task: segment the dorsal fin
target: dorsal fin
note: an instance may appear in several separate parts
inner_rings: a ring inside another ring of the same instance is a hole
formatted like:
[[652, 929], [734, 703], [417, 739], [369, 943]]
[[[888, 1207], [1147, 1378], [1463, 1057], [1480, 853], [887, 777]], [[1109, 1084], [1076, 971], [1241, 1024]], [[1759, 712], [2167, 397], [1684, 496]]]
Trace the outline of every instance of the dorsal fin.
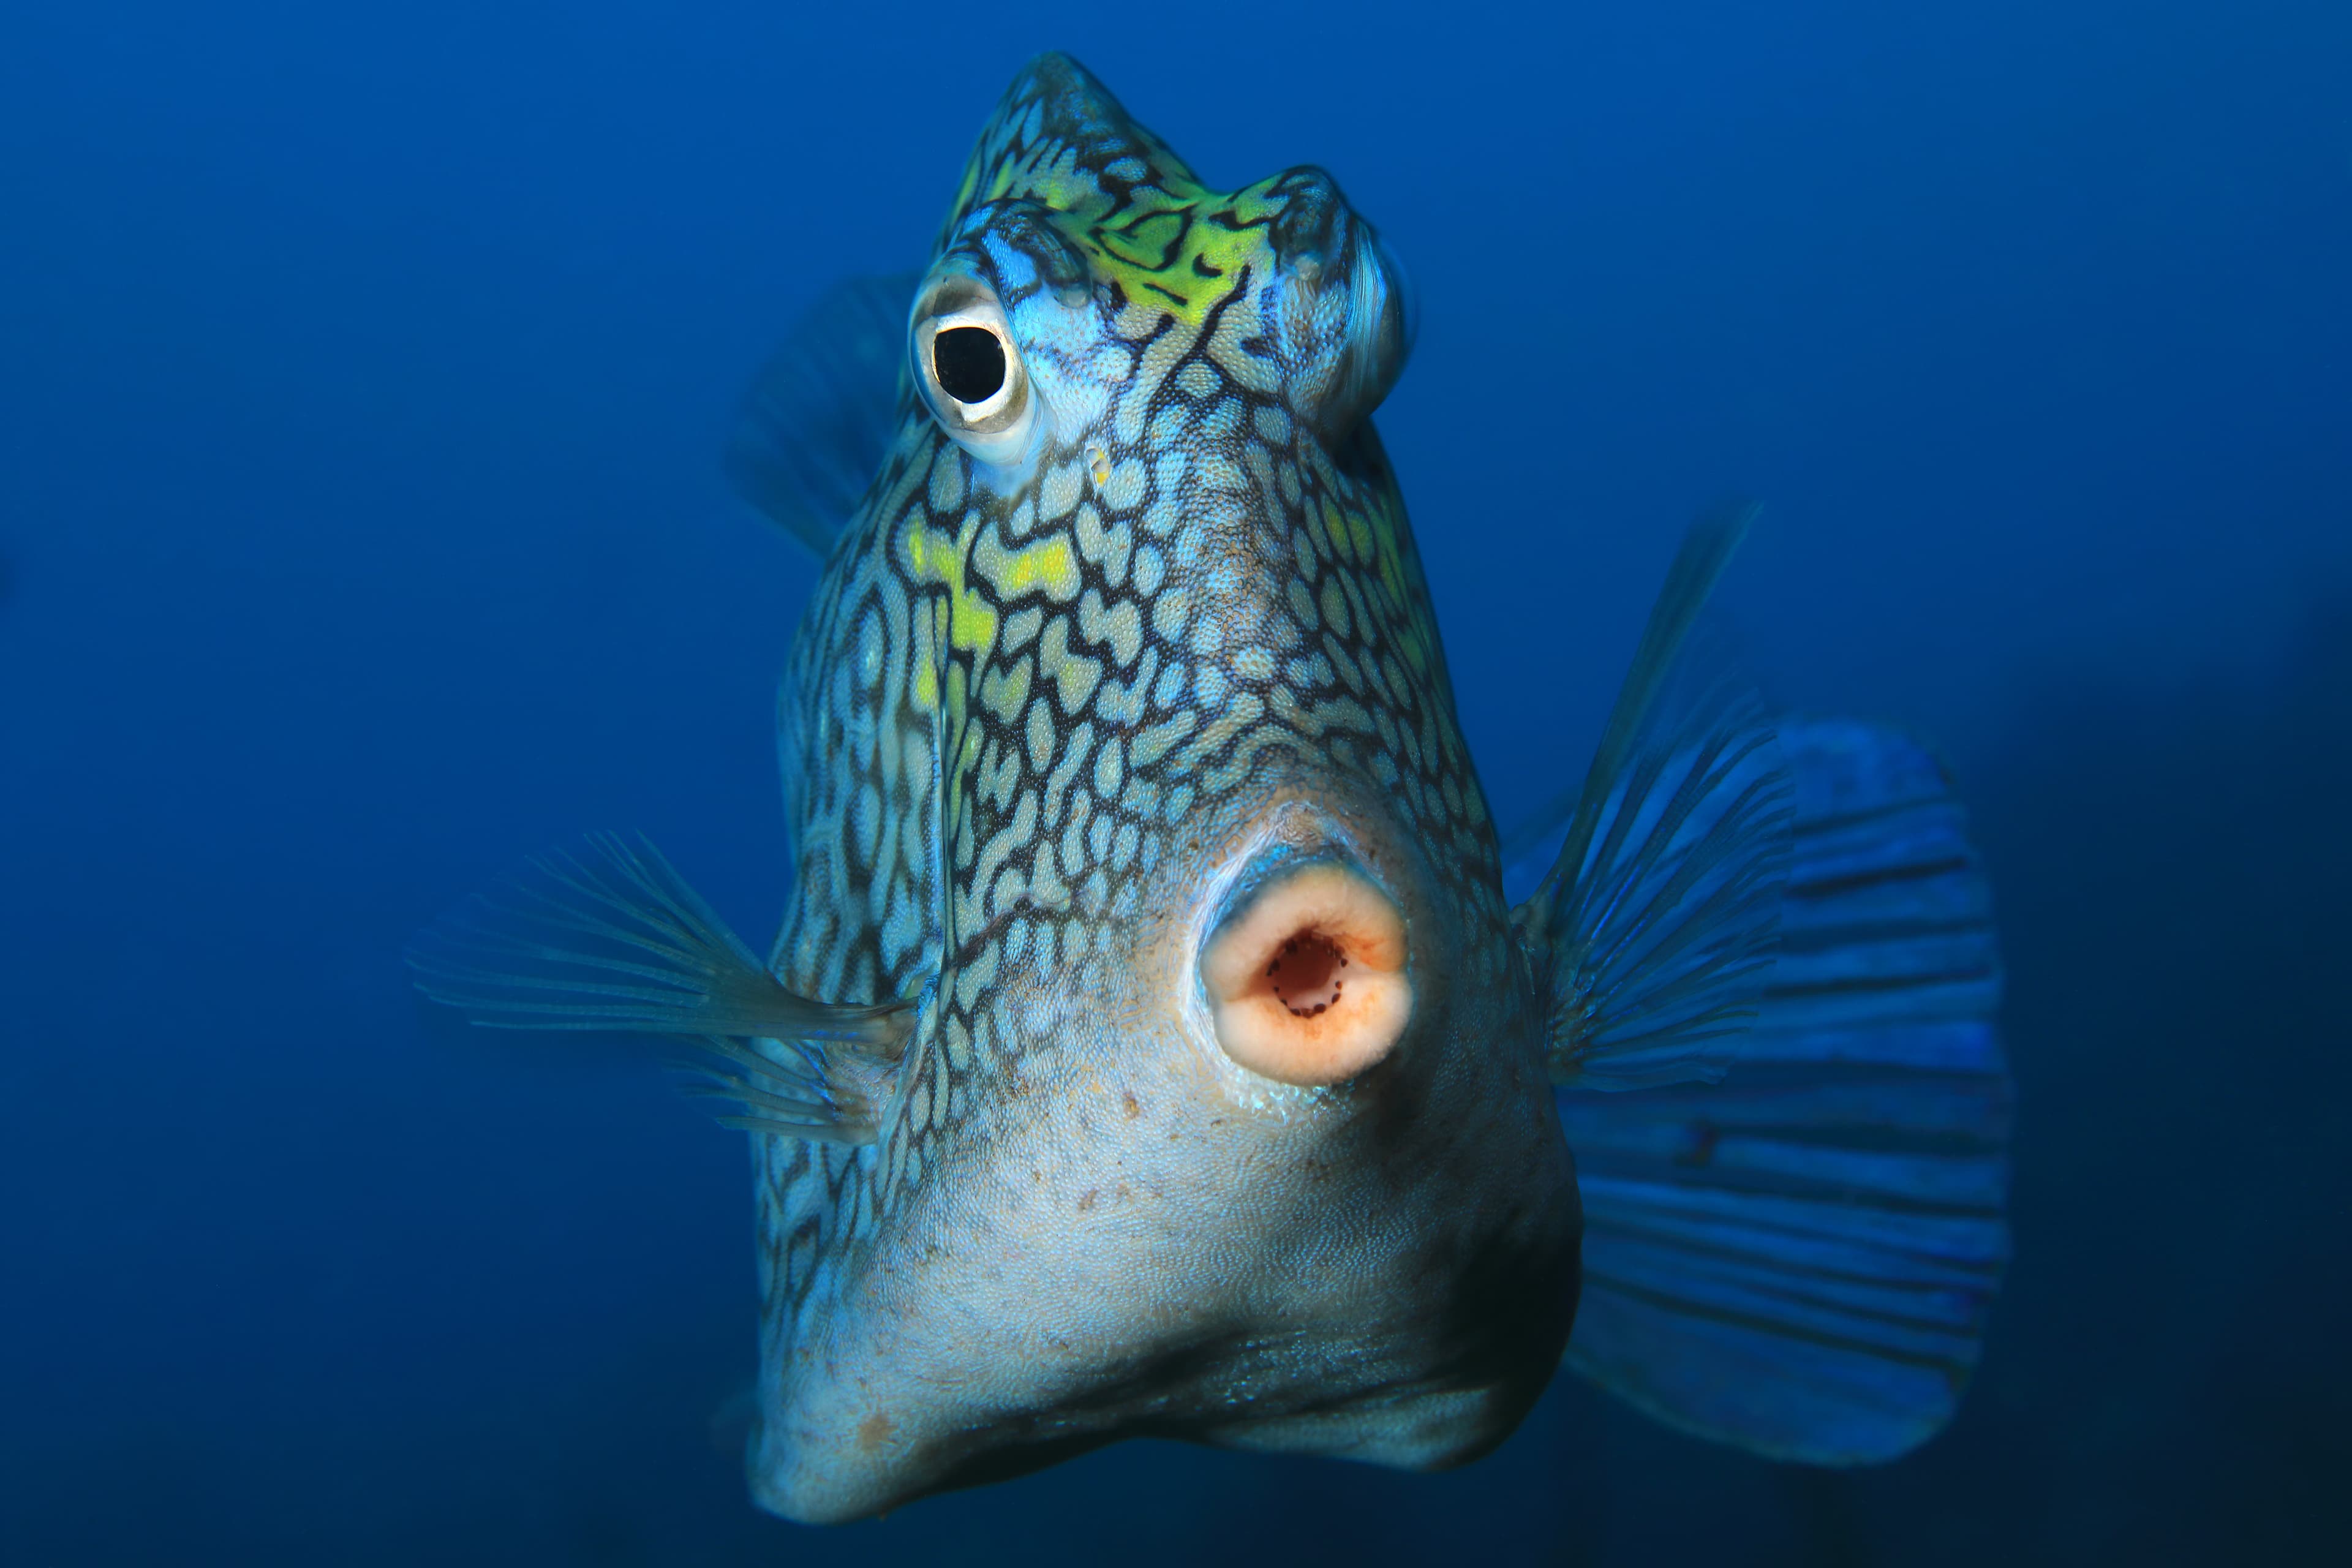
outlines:
[[746, 391], [724, 458], [725, 472], [739, 494], [823, 559], [882, 465], [897, 426], [905, 354], [906, 320], [918, 278], [910, 273], [846, 279], [830, 288], [799, 321]]

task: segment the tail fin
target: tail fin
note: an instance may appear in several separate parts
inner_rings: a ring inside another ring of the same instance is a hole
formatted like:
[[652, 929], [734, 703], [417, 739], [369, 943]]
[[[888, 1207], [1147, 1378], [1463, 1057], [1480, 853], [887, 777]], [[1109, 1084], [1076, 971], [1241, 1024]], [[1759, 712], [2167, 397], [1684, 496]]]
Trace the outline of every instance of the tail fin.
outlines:
[[1776, 1458], [1836, 1466], [1889, 1460], [1924, 1441], [1948, 1420], [1978, 1359], [1985, 1320], [2009, 1250], [2005, 1209], [2011, 1086], [1993, 1022], [2001, 983], [1986, 880], [1948, 779], [1934, 758], [1905, 735], [1856, 722], [1785, 722], [1779, 742], [1794, 785], [1793, 838], [1777, 959], [1727, 1080], [1610, 1096], [1563, 1090], [1559, 1104], [1579, 1167], [1586, 1219], [1583, 1292], [1568, 1364], [1669, 1426]]
[[1554, 1084], [1580, 1089], [1627, 1089], [1721, 1078], [1751, 1020], [1771, 968], [1790, 841], [1789, 780], [1759, 697], [1732, 671], [1689, 651], [1705, 601], [1759, 510], [1740, 502], [1703, 517], [1690, 529], [1667, 576], [1580, 792], [1554, 804], [1567, 820], [1555, 863], [1512, 918], [1548, 1009], [1546, 1047]]

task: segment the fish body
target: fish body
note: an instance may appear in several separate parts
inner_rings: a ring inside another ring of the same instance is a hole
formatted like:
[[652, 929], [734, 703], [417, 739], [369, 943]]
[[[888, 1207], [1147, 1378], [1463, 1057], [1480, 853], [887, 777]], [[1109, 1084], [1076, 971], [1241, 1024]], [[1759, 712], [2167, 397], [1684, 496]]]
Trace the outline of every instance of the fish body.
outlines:
[[[763, 1507], [801, 1521], [848, 1520], [1142, 1434], [1428, 1468], [1473, 1459], [1507, 1437], [1560, 1364], [1582, 1292], [1586, 1218], [1559, 1095], [1713, 1078], [1763, 1015], [1805, 805], [1773, 729], [1735, 684], [1693, 675], [1685, 635], [1748, 515], [1727, 513], [1694, 531], [1584, 788], [1565, 798], [1556, 861], [1514, 910], [1499, 838], [1458, 723], [1440, 637], [1400, 492], [1368, 416], [1402, 370], [1413, 325], [1401, 272], [1327, 173], [1296, 168], [1232, 194], [1210, 190], [1074, 61], [1046, 55], [1019, 76], [982, 134], [924, 274], [833, 298], [756, 387], [730, 468], [826, 562], [779, 697], [779, 751], [798, 874], [773, 950], [754, 959], [650, 850], [604, 841], [418, 948], [425, 989], [489, 1024], [640, 1029], [700, 1042], [752, 1143], [762, 1313], [750, 1486]], [[1829, 1438], [1826, 1417], [1773, 1432], [1656, 1378], [1660, 1352], [1638, 1346], [1585, 1368], [1670, 1421], [1805, 1458], [1878, 1458], [1893, 1438]], [[1988, 1231], [1955, 1289], [1962, 1373], [1999, 1252]], [[1675, 1287], [1615, 1279], [1638, 1340]], [[1948, 1413], [1955, 1383], [1936, 1409], [1872, 1390], [1912, 1442]], [[1621, 1203], [1655, 1138], [1631, 1134]], [[1739, 1316], [1711, 1299], [1696, 1319], [1720, 1332]]]
[[[861, 1512], [893, 1500], [910, 1476], [949, 1484], [1139, 1430], [1426, 1465], [1471, 1458], [1507, 1433], [1550, 1377], [1572, 1313], [1579, 1222], [1573, 1173], [1549, 1095], [1531, 989], [1501, 898], [1496, 837], [1457, 723], [1433, 616], [1395, 481], [1363, 410], [1403, 362], [1403, 301], [1367, 228], [1319, 171], [1294, 171], [1235, 194], [1213, 193], [1073, 66], [1049, 58], [1015, 84], [975, 155], [914, 310], [977, 287], [1002, 310], [1042, 417], [1002, 462], [961, 444], [912, 396], [879, 480], [832, 555], [786, 674], [780, 727], [799, 876], [774, 957], [788, 987], [834, 1000], [923, 995], [897, 1113], [869, 1147], [764, 1140], [758, 1155], [765, 1315], [755, 1488], [787, 1514]], [[1414, 940], [1415, 1026], [1379, 1072], [1339, 1087], [1274, 1082], [1232, 1062], [1192, 995], [1193, 955], [1237, 897], [1282, 864], [1339, 857], [1396, 900]]]

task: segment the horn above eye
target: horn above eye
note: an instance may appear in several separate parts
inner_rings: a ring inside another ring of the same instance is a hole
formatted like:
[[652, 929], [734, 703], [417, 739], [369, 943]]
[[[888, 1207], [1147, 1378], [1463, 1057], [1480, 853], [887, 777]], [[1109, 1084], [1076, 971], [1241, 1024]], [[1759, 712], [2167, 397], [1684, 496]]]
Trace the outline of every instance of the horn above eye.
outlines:
[[1405, 922], [1396, 905], [1364, 876], [1343, 865], [1316, 861], [1268, 881], [1223, 922], [1201, 951], [1200, 973], [1219, 1045], [1236, 1064], [1267, 1078], [1297, 1085], [1325, 1085], [1354, 1078], [1387, 1056], [1401, 1037], [1412, 1008]]

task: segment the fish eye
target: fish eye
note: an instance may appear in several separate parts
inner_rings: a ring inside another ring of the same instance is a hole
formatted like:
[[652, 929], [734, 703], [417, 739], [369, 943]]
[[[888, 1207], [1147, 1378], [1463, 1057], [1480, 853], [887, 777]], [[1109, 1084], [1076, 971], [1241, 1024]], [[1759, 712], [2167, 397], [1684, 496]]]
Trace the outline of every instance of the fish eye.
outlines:
[[983, 404], [1002, 388], [1005, 380], [1005, 357], [1000, 339], [985, 327], [963, 325], [935, 331], [931, 347], [934, 376], [943, 389], [959, 403], [970, 407]]
[[1354, 1078], [1387, 1056], [1400, 1039], [1412, 1010], [1405, 921], [1394, 902], [1363, 875], [1344, 865], [1318, 860], [1270, 879], [1223, 921], [1201, 951], [1200, 974], [1219, 1045], [1234, 1062], [1252, 1072], [1293, 1085], [1326, 1085]]
[[918, 384], [932, 416], [949, 436], [984, 462], [1006, 463], [1017, 460], [1026, 449], [1035, 426], [1037, 403], [1003, 310], [994, 296], [972, 279], [951, 275], [931, 289], [918, 308], [911, 344]]

